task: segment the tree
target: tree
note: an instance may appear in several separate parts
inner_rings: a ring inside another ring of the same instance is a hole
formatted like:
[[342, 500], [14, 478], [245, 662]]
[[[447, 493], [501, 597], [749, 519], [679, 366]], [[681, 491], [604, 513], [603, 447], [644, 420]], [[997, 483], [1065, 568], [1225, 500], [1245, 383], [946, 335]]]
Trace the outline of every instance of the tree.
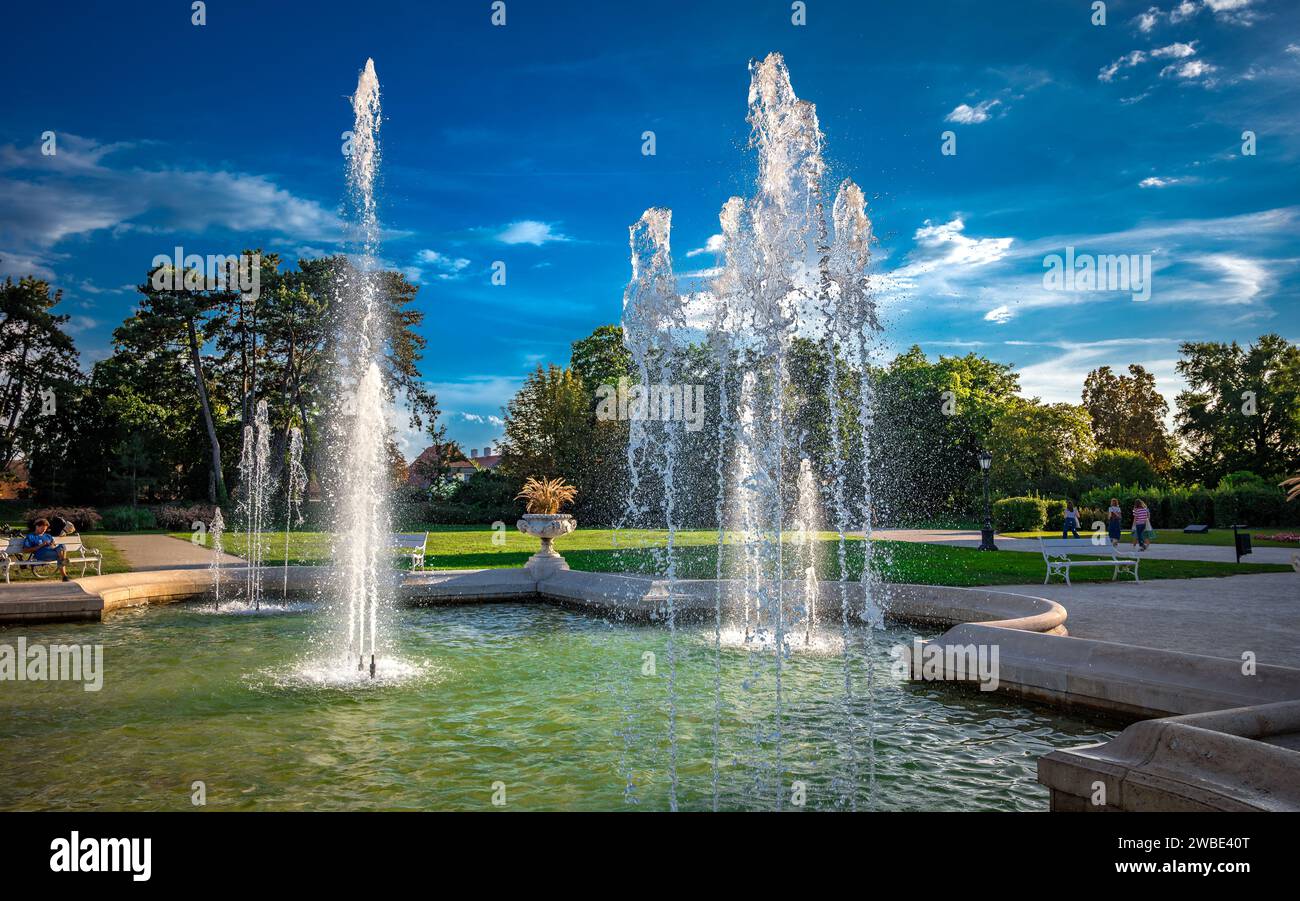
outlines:
[[66, 406], [75, 387], [81, 380], [74, 342], [63, 329], [70, 317], [51, 312], [61, 299], [61, 292], [51, 293], [49, 283], [26, 276], [16, 283], [8, 277], [0, 288], [0, 375], [3, 380], [0, 396], [0, 473], [7, 474], [10, 466], [18, 456], [31, 457], [36, 446], [47, 442], [65, 420], [58, 413], [60, 405]]
[[1184, 465], [1186, 477], [1211, 486], [1229, 472], [1246, 469], [1277, 481], [1300, 465], [1300, 349], [1277, 334], [1265, 334], [1246, 349], [1235, 342], [1188, 342], [1181, 345], [1177, 370], [1189, 385], [1177, 398], [1177, 431], [1191, 450]]
[[896, 503], [900, 518], [919, 510], [924, 518], [944, 513], [958, 515], [971, 511], [979, 501], [982, 483], [976, 455], [988, 446], [994, 424], [1017, 399], [1018, 377], [1010, 365], [998, 363], [973, 353], [958, 357], [941, 356], [933, 362], [915, 345], [876, 375], [875, 395], [877, 406], [875, 422], [881, 448], [879, 471], [884, 487], [880, 494]]
[[1094, 487], [1108, 487], [1113, 485], [1151, 487], [1159, 485], [1162, 480], [1146, 456], [1132, 450], [1103, 448], [1098, 450], [1087, 469], [1087, 473]]
[[184, 356], [197, 403], [197, 409], [208, 440], [210, 482], [209, 501], [223, 505], [228, 498], [223, 471], [222, 448], [208, 386], [209, 377], [204, 368], [203, 348], [209, 340], [217, 337], [225, 322], [225, 315], [233, 305], [243, 308], [236, 295], [222, 288], [209, 287], [202, 273], [189, 269], [179, 272], [166, 264], [150, 271], [145, 283], [138, 288], [143, 297], [138, 311], [114, 332], [115, 345], [166, 355], [179, 354]]
[[1043, 404], [1036, 399], [1017, 398], [994, 419], [987, 446], [994, 459], [989, 481], [996, 490], [1007, 495], [1021, 495], [1033, 492], [1060, 495], [1067, 493], [1078, 472], [1089, 463], [1096, 449], [1089, 414], [1081, 407], [1065, 403]]
[[1141, 454], [1158, 470], [1163, 471], [1170, 466], [1172, 459], [1172, 443], [1164, 423], [1169, 411], [1168, 403], [1156, 389], [1154, 376], [1139, 364], [1129, 364], [1127, 376], [1114, 374], [1109, 366], [1103, 366], [1090, 372], [1085, 379], [1082, 392], [1083, 407], [1091, 414], [1093, 433], [1099, 448], [1134, 451]]
[[539, 365], [508, 404], [505, 411], [505, 440], [501, 449], [501, 470], [520, 478], [535, 477], [562, 478], [577, 484], [581, 478], [581, 465], [586, 454], [586, 440], [592, 415], [588, 396], [580, 376], [571, 368], [563, 368], [551, 364], [545, 368]]

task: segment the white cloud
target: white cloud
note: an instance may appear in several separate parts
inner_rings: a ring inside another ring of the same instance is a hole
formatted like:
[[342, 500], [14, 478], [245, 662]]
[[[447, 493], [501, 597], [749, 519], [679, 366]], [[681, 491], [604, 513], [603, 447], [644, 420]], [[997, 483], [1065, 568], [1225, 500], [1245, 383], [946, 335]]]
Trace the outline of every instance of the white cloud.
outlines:
[[995, 262], [1005, 256], [1014, 239], [1009, 237], [989, 238], [971, 238], [964, 234], [965, 224], [963, 218], [957, 217], [945, 223], [934, 225], [929, 219], [913, 234], [916, 245], [923, 253], [924, 258], [906, 266], [901, 270], [928, 271], [938, 266], [980, 266]]
[[1014, 314], [1008, 305], [1003, 304], [987, 312], [984, 316], [984, 320], [993, 322], [999, 324], [1004, 324], [1012, 319]]
[[464, 421], [479, 424], [488, 424], [500, 427], [504, 426], [504, 419], [494, 415], [484, 415], [471, 413], [460, 411], [451, 411], [448, 415], [455, 415], [459, 417]]
[[1105, 82], [1111, 82], [1120, 69], [1133, 67], [1144, 61], [1146, 57], [1142, 50], [1134, 50], [1099, 70], [1098, 80]]
[[961, 124], [978, 124], [988, 121], [991, 117], [990, 112], [996, 106], [1000, 105], [1001, 101], [997, 100], [980, 101], [974, 108], [964, 103], [957, 106], [945, 117], [945, 121]]
[[1160, 73], [1160, 77], [1175, 77], [1183, 79], [1196, 79], [1210, 74], [1217, 70], [1216, 67], [1202, 60], [1192, 60], [1184, 63], [1166, 66]]
[[686, 257], [692, 257], [708, 253], [718, 254], [723, 252], [724, 246], [724, 238], [722, 234], [713, 234], [707, 240], [705, 246], [691, 250], [686, 253]]
[[1185, 182], [1188, 179], [1177, 177], [1166, 177], [1153, 176], [1142, 179], [1138, 185], [1143, 188], [1161, 188], [1178, 184]]
[[1195, 46], [1196, 42], [1190, 43], [1181, 43], [1177, 42], [1163, 47], [1152, 50], [1150, 54], [1152, 58], [1166, 58], [1181, 59], [1195, 55], [1197, 51]]
[[496, 236], [497, 240], [507, 245], [530, 244], [537, 246], [552, 242], [566, 242], [572, 240], [558, 231], [553, 224], [535, 220], [519, 220], [509, 224], [499, 231]]
[[412, 271], [415, 277], [410, 280], [422, 283], [425, 269], [432, 268], [437, 279], [442, 280], [458, 280], [463, 277], [465, 269], [472, 263], [468, 258], [452, 258], [431, 249], [422, 249], [416, 255], [416, 262], [420, 265], [409, 268], [408, 279]]
[[1143, 13], [1136, 17], [1136, 23], [1139, 30], [1144, 33], [1150, 32], [1156, 25], [1162, 13], [1158, 8], [1153, 6]]
[[[237, 172], [173, 168], [111, 167], [108, 158], [132, 145], [103, 144], [75, 135], [61, 134], [56, 156], [43, 157], [37, 145], [0, 147], [0, 173], [20, 172], [19, 178], [0, 177], [0, 257], [5, 257], [5, 269], [25, 263], [31, 272], [49, 276], [51, 266], [63, 257], [54, 248], [66, 239], [108, 229], [117, 231], [201, 233], [224, 230], [239, 233], [241, 241], [258, 232], [299, 241], [340, 241], [343, 227], [336, 213], [284, 189], [267, 176]], [[230, 247], [224, 252], [237, 252], [242, 247]]]

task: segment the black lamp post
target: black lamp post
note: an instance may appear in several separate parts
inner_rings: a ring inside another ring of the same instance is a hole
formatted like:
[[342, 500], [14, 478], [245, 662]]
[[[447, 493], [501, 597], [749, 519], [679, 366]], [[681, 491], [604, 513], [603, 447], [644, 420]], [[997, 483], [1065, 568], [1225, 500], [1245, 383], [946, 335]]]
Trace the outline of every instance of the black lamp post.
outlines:
[[979, 464], [983, 474], [985, 515], [981, 535], [981, 543], [978, 550], [987, 551], [994, 551], [998, 550], [994, 540], [994, 531], [991, 516], [991, 511], [989, 487], [989, 472], [993, 456], [987, 450], [982, 450], [978, 455]]

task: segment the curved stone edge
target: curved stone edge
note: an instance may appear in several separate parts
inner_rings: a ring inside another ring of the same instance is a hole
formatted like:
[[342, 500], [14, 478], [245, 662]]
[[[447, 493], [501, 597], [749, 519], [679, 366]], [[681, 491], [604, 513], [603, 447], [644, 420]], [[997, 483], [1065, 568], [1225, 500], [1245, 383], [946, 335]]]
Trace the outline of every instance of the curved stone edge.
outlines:
[[[976, 647], [996, 653], [997, 677], [996, 691], [1066, 709], [1097, 713], [1122, 721], [1198, 713], [1300, 699], [1300, 669], [1259, 663], [1250, 674], [1243, 673], [1242, 661], [1101, 641], [1007, 629], [987, 624], [968, 623], [954, 627], [924, 645], [938, 649]], [[941, 673], [914, 681], [940, 681], [971, 684], [976, 680], [945, 663]]]
[[1052, 811], [1151, 810], [1183, 812], [1226, 811], [1300, 811], [1300, 725], [1300, 700], [1138, 722], [1107, 743], [1051, 752], [1038, 760], [1038, 780], [1051, 791]]

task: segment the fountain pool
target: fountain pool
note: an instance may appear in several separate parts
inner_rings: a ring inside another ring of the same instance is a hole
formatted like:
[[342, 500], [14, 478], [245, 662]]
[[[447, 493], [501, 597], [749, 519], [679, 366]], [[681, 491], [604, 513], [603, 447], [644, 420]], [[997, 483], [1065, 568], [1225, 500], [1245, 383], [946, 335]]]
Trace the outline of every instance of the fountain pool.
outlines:
[[[534, 602], [395, 610], [393, 655], [408, 671], [402, 682], [358, 680], [343, 688], [310, 681], [302, 666], [329, 632], [322, 608], [300, 606], [282, 615], [220, 616], [200, 602], [124, 611], [98, 624], [24, 627], [28, 642], [104, 644], [105, 682], [97, 694], [72, 683], [27, 683], [22, 692], [0, 693], [0, 745], [34, 764], [12, 768], [0, 782], [0, 809], [189, 809], [193, 781], [205, 782], [208, 808], [234, 810], [402, 809], [492, 809], [493, 783], [505, 783], [506, 809], [626, 810], [624, 768], [635, 782], [636, 807], [656, 811], [668, 808], [666, 630], [652, 625], [616, 624], [592, 615]], [[876, 775], [874, 795], [862, 780], [857, 809], [1044, 810], [1048, 792], [1035, 782], [1036, 759], [1052, 750], [1107, 739], [1102, 726], [996, 696], [898, 682], [889, 675], [887, 646], [910, 641], [916, 631], [892, 624], [874, 632], [878, 680], [873, 699]], [[835, 809], [840, 802], [842, 663], [838, 654], [795, 653], [785, 661], [782, 772], [774, 775], [762, 732], [769, 727], [770, 687], [748, 681], [747, 650], [723, 647], [718, 809], [773, 809], [773, 779], [785, 784], [784, 810], [792, 810], [789, 785], [806, 783], [806, 809]], [[678, 805], [685, 811], [712, 808], [713, 626], [681, 625], [675, 637]], [[644, 675], [647, 652], [659, 658], [657, 675]]]

